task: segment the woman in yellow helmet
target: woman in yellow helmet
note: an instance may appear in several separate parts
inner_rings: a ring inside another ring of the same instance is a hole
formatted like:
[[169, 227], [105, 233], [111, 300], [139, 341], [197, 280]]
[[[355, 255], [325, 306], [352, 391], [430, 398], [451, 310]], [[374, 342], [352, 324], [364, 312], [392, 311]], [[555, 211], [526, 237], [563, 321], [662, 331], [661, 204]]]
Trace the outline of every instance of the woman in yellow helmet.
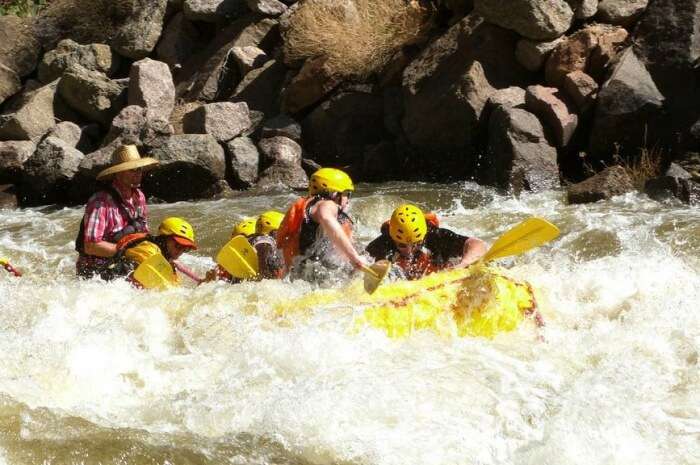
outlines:
[[387, 259], [393, 262], [395, 269], [401, 270], [407, 279], [418, 279], [430, 273], [449, 267], [465, 267], [475, 262], [487, 252], [487, 246], [483, 241], [477, 238], [464, 236], [447, 229], [439, 227], [439, 220], [434, 213], [425, 213], [414, 205], [404, 204], [394, 210], [390, 220], [384, 223], [381, 229], [381, 235], [372, 241], [365, 250], [376, 260]]
[[[287, 212], [277, 235], [277, 246], [282, 250], [287, 270], [297, 266], [301, 269], [305, 264], [322, 263], [325, 268], [341, 266], [343, 261], [348, 262], [356, 269], [366, 267], [367, 263], [356, 250], [352, 241], [352, 221], [347, 213], [350, 197], [354, 189], [353, 182], [347, 174], [340, 170], [332, 168], [321, 168], [311, 176], [309, 184], [309, 195], [298, 199]], [[334, 252], [340, 255], [341, 261], [334, 260]], [[295, 261], [296, 257], [303, 257], [303, 265], [300, 260]]]
[[136, 233], [125, 236], [117, 244], [117, 259], [113, 267], [116, 276], [126, 276], [138, 266], [143, 261], [153, 255], [160, 253], [172, 264], [174, 268], [186, 275], [198, 283], [202, 281], [191, 270], [176, 261], [184, 252], [197, 248], [195, 241], [193, 228], [188, 222], [181, 218], [175, 217], [168, 217], [160, 224], [157, 236], [151, 236], [145, 233]]

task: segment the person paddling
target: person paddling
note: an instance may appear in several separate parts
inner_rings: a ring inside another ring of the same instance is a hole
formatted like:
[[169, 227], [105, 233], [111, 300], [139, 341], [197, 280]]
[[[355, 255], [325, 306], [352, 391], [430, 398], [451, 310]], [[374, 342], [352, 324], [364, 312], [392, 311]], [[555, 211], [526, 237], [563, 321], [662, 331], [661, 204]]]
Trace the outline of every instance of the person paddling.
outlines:
[[450, 267], [458, 268], [465, 267], [479, 260], [487, 251], [486, 243], [480, 239], [461, 235], [440, 227], [438, 217], [433, 213], [425, 213], [415, 205], [405, 204], [395, 209], [389, 221], [385, 222], [381, 228], [381, 235], [368, 244], [366, 251], [376, 260], [387, 259], [393, 263], [394, 268], [410, 280], [418, 279], [433, 272]]
[[89, 198], [75, 243], [75, 248], [79, 255], [75, 265], [78, 277], [88, 279], [96, 275], [105, 280], [115, 279], [120, 273], [114, 273], [114, 258], [117, 253], [117, 242], [126, 235], [134, 233], [148, 233], [147, 217], [148, 211], [144, 195], [140, 188], [143, 172], [157, 165], [159, 161], [148, 157], [142, 158], [135, 145], [123, 145], [116, 149], [112, 158], [112, 166], [100, 172], [97, 176], [97, 181], [104, 181], [108, 183]]
[[294, 270], [295, 274], [316, 280], [330, 277], [329, 271], [335, 272], [345, 263], [350, 263], [354, 269], [366, 269], [368, 264], [355, 248], [352, 241], [352, 221], [348, 214], [347, 210], [354, 187], [352, 180], [347, 174], [340, 170], [332, 168], [321, 168], [312, 175], [309, 182], [309, 195], [298, 199], [288, 210], [277, 234], [277, 246], [282, 250], [287, 271]]

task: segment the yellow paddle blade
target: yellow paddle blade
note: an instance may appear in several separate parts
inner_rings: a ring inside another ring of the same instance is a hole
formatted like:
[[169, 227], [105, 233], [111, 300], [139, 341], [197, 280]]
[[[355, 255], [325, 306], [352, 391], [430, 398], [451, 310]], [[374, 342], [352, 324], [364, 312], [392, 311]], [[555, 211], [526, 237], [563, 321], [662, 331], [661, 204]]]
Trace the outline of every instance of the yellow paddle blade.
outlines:
[[8, 260], [4, 258], [0, 258], [0, 266], [4, 266], [8, 264], [9, 262]]
[[133, 273], [133, 277], [146, 289], [165, 289], [177, 285], [177, 277], [172, 267], [162, 254], [158, 254], [150, 257], [142, 262]]
[[233, 238], [221, 249], [216, 258], [216, 262], [234, 277], [241, 279], [250, 279], [258, 275], [258, 259], [256, 250], [253, 248], [245, 237], [241, 235], [238, 235]]
[[391, 269], [391, 263], [387, 260], [380, 260], [368, 267], [361, 269], [365, 272], [364, 283], [364, 288], [367, 293], [372, 294], [379, 286]]
[[532, 217], [520, 223], [500, 236], [487, 252], [483, 258], [483, 262], [487, 262], [494, 259], [521, 254], [529, 250], [542, 245], [559, 236], [559, 230], [557, 227], [545, 220], [537, 217]]

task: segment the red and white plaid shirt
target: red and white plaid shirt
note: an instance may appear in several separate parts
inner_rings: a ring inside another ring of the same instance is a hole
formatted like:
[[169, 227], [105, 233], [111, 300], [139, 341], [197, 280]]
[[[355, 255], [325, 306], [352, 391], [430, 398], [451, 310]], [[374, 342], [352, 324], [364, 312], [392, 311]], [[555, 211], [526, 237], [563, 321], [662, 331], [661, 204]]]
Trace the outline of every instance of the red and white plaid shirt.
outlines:
[[[114, 238], [116, 234], [129, 225], [129, 220], [123, 213], [117, 204], [115, 199], [104, 191], [99, 191], [90, 198], [86, 206], [84, 218], [84, 241], [94, 243], [102, 241], [115, 242]], [[121, 189], [115, 184], [111, 185], [120, 194], [127, 210], [134, 218], [138, 217], [147, 218], [148, 212], [144, 193], [139, 189]]]

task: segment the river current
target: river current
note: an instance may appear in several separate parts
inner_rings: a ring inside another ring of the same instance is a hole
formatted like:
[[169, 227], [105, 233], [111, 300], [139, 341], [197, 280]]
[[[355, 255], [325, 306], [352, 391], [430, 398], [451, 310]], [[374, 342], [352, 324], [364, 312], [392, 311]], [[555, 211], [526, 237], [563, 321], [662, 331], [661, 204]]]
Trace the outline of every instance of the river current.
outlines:
[[[51, 464], [174, 464], [561, 465], [700, 465], [700, 210], [671, 202], [660, 204], [636, 193], [589, 205], [567, 206], [562, 192], [527, 194], [517, 198], [469, 183], [442, 185], [399, 183], [361, 186], [351, 205], [360, 244], [367, 244], [396, 205], [407, 200], [438, 212], [447, 228], [493, 242], [505, 229], [530, 216], [546, 217], [563, 231], [556, 241], [524, 255], [498, 262], [513, 276], [527, 280], [542, 294], [540, 305], [546, 324], [541, 330], [528, 322], [494, 339], [444, 337], [425, 331], [397, 341], [376, 330], [352, 331], [353, 301], [314, 310], [299, 318], [279, 319], [270, 306], [310, 293], [315, 286], [304, 282], [267, 281], [237, 285], [211, 283], [159, 292], [135, 290], [125, 282], [76, 281], [73, 244], [82, 208], [0, 210], [0, 256], [5, 256], [26, 275], [18, 280], [0, 271], [0, 465]], [[201, 248], [181, 261], [203, 274], [239, 219], [270, 208], [285, 209], [296, 195], [284, 192], [223, 200], [151, 205], [151, 230], [166, 216], [184, 216], [193, 224]]]

